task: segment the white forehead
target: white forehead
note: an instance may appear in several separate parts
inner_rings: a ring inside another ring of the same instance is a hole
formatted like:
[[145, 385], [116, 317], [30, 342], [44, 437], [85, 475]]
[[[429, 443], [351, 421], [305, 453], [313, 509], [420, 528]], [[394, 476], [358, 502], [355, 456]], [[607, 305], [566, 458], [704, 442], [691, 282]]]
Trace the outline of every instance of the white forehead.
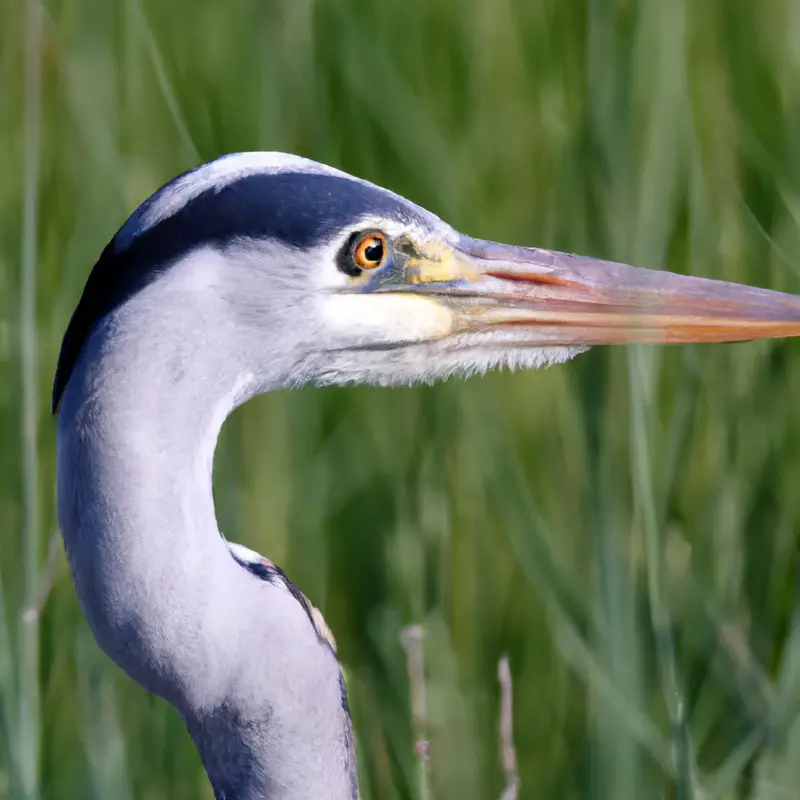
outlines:
[[364, 184], [373, 185], [368, 182], [337, 169], [296, 155], [277, 152], [243, 152], [226, 155], [188, 172], [172, 181], [146, 200], [129, 218], [115, 237], [115, 246], [118, 251], [126, 248], [132, 240], [143, 232], [175, 214], [206, 191], [213, 189], [222, 189], [240, 179], [257, 174], [275, 174], [283, 172], [296, 172], [310, 174], [324, 174], [346, 178]]

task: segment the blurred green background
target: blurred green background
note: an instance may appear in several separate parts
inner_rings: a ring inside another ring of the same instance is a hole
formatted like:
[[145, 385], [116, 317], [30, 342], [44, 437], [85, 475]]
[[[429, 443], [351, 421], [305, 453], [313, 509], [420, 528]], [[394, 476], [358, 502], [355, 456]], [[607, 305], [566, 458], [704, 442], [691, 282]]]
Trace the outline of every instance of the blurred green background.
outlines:
[[[407, 195], [471, 234], [800, 292], [800, 4], [795, 0], [171, 0], [4, 0], [0, 19], [0, 798], [210, 798], [201, 764], [175, 712], [134, 685], [97, 649], [79, 610], [58, 535], [54, 499], [55, 423], [48, 410], [51, 381], [62, 333], [96, 256], [137, 203], [177, 173], [230, 150], [289, 150], [342, 168]], [[280, 563], [327, 616], [346, 668], [365, 798], [499, 798], [505, 784], [499, 752], [497, 661], [507, 651], [514, 683], [514, 732], [523, 798], [760, 798], [800, 798], [800, 627], [797, 570], [800, 500], [800, 349], [792, 341], [735, 345], [599, 349], [552, 370], [401, 390], [312, 388], [257, 398], [226, 424], [216, 458], [216, 494], [222, 530]], [[424, 628], [429, 773], [420, 775], [401, 630], [412, 623]]]

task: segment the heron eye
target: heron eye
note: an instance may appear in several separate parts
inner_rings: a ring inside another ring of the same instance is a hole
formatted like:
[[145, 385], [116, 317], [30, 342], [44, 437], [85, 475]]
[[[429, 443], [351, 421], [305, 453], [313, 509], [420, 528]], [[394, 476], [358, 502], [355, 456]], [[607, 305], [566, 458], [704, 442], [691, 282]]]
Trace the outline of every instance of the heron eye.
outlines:
[[374, 269], [381, 266], [384, 262], [386, 257], [386, 241], [384, 236], [379, 233], [372, 233], [363, 237], [358, 243], [353, 251], [353, 262], [360, 269]]

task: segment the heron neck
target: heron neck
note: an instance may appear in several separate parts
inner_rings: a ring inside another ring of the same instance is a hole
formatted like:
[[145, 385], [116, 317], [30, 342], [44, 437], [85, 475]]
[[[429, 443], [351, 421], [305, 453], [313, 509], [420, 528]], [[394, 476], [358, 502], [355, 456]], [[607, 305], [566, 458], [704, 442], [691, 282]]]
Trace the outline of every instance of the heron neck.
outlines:
[[182, 715], [205, 763], [217, 797], [228, 799], [331, 797], [357, 798], [351, 727], [338, 662], [328, 647], [321, 642], [302, 607], [288, 592], [254, 577], [232, 559], [218, 530], [213, 503], [211, 474], [214, 449], [221, 426], [234, 407], [264, 385], [222, 351], [212, 331], [197, 331], [197, 320], [182, 330], [174, 328], [191, 317], [189, 309], [173, 309], [171, 315], [140, 313], [107, 320], [91, 337], [65, 391], [59, 418], [58, 451], [58, 504], [63, 536], [80, 602], [101, 648], [139, 684], [170, 701]]
[[186, 626], [198, 623], [209, 604], [198, 584], [202, 578], [215, 582], [230, 560], [216, 521], [211, 484], [213, 451], [221, 425], [234, 404], [226, 399], [232, 387], [203, 382], [193, 387], [189, 375], [180, 375], [184, 363], [181, 339], [175, 338], [173, 358], [159, 351], [158, 334], [142, 326], [133, 336], [110, 319], [92, 335], [65, 391], [59, 415], [58, 446], [58, 502], [61, 527], [80, 602], [101, 647], [142, 685], [178, 705], [192, 692], [187, 680], [191, 665], [181, 659], [181, 644], [201, 639], [201, 632]]

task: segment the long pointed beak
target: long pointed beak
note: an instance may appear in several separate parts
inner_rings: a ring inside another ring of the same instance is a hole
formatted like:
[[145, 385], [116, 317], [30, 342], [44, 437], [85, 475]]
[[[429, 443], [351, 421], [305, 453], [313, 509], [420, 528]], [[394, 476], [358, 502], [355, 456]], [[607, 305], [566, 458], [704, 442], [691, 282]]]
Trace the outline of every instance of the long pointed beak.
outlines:
[[670, 343], [729, 342], [800, 335], [800, 297], [727, 282], [632, 267], [626, 265], [540, 249], [517, 247], [463, 237], [452, 253], [449, 280], [443, 280], [435, 270], [427, 284], [424, 265], [414, 290], [440, 297], [456, 310], [461, 332], [513, 330], [530, 345], [586, 345], [631, 342]]

